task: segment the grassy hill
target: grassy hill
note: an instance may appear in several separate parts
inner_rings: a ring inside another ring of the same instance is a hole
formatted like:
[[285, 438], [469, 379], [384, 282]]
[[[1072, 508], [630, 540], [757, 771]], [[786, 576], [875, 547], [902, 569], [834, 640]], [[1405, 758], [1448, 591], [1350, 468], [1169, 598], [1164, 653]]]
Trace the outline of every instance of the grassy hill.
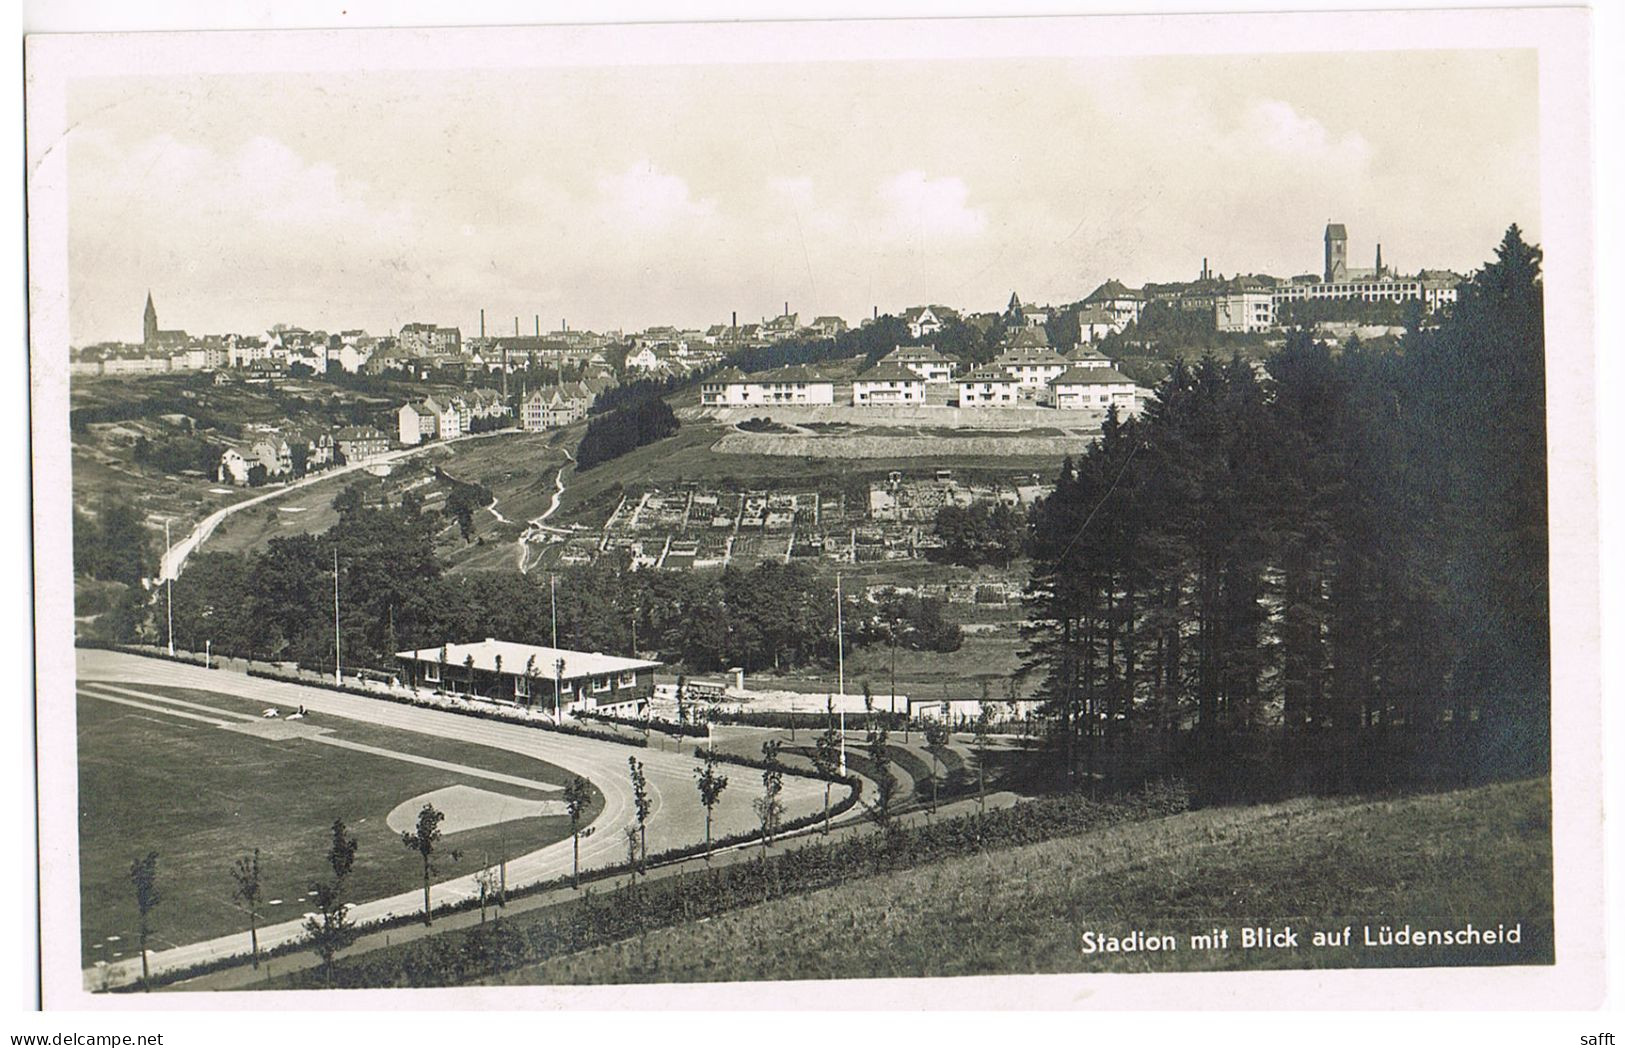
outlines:
[[[1545, 779], [1394, 799], [1301, 799], [1258, 807], [1209, 809], [901, 872], [760, 905], [518, 969], [492, 982], [507, 984], [662, 982], [1050, 973], [1551, 963], [1553, 957], [1549, 787]], [[1478, 928], [1522, 924], [1520, 945], [1367, 948], [1361, 944], [1363, 926], [1458, 929], [1469, 921]], [[1082, 953], [1085, 930], [1100, 936], [1172, 935], [1177, 948], [1169, 952]], [[1241, 949], [1241, 929], [1252, 924], [1296, 931], [1298, 948]], [[1219, 929], [1230, 932], [1229, 949], [1192, 950], [1189, 936]], [[1312, 946], [1315, 931], [1341, 933], [1351, 926], [1353, 945]]]

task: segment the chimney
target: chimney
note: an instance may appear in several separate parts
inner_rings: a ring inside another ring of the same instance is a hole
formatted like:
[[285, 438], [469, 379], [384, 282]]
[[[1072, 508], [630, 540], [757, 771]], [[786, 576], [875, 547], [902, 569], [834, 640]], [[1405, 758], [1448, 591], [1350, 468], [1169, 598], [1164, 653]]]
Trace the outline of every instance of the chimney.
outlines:
[[874, 305], [872, 308], [872, 319], [876, 321], [878, 320], [878, 306]]
[[788, 301], [786, 300], [784, 304], [784, 316], [787, 317], [789, 316]]
[[539, 314], [535, 315], [535, 336], [539, 339], [540, 335]]
[[1379, 241], [1376, 246], [1375, 273], [1376, 277], [1381, 278], [1383, 271], [1381, 246]]
[[735, 330], [738, 328], [737, 322], [737, 309], [732, 312], [731, 328]]
[[480, 336], [483, 340], [485, 336], [485, 311], [482, 307], [480, 311]]
[[519, 319], [517, 315], [514, 318], [514, 336], [517, 338], [519, 335]]

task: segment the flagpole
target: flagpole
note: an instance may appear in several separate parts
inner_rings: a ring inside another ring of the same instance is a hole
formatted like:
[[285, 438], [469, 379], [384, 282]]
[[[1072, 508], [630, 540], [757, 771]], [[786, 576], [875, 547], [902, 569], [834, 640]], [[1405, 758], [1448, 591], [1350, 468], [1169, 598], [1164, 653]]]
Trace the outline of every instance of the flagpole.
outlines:
[[550, 590], [551, 626], [552, 646], [556, 650], [558, 646], [556, 596], [556, 575], [549, 574]]

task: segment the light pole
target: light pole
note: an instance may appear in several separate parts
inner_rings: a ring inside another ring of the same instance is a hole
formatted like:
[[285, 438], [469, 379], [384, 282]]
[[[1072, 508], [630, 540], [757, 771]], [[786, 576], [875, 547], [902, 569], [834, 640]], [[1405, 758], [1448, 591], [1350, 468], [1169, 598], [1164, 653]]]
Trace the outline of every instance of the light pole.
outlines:
[[212, 638], [206, 640], [206, 663], [205, 661], [206, 670], [212, 668]]
[[555, 724], [562, 724], [562, 679], [565, 663], [564, 658], [558, 658], [555, 663]]
[[[163, 567], [166, 589], [166, 614], [168, 638], [167, 643], [168, 653], [172, 658], [175, 654], [173, 631], [172, 572], [166, 562]], [[165, 538], [166, 552], [164, 560], [167, 562], [170, 558], [170, 520], [165, 518]]]

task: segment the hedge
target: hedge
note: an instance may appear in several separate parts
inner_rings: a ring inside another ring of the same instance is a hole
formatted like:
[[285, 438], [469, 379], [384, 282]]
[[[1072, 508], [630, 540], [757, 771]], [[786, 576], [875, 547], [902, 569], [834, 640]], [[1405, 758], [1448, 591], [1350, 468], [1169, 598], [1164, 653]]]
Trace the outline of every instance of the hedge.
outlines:
[[646, 720], [590, 711], [584, 711], [574, 715], [581, 718], [633, 728], [639, 730], [653, 730], [679, 738], [684, 737], [708, 737], [708, 732], [705, 726], [688, 723], [678, 724], [670, 721], [650, 719]]

